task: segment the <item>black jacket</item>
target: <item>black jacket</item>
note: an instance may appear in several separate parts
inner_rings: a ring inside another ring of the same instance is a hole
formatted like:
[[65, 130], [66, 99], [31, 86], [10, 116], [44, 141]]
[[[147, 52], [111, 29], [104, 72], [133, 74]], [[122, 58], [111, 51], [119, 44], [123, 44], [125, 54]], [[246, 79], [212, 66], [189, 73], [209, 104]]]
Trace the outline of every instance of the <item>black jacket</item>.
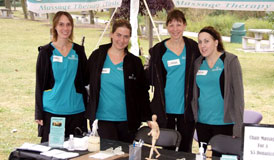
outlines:
[[[131, 55], [126, 48], [125, 52], [126, 54], [123, 61], [123, 65], [125, 92], [127, 113], [127, 117], [129, 126], [128, 125], [130, 131], [136, 131], [138, 127], [140, 127], [141, 122], [147, 120], [151, 116], [149, 108], [149, 99], [148, 90], [149, 88], [145, 78], [145, 75], [142, 63], [140, 59], [132, 54]], [[95, 119], [99, 101], [100, 88], [101, 80], [101, 74], [102, 70], [107, 54], [108, 49], [112, 46], [111, 42], [110, 44], [101, 45], [99, 48], [92, 53], [88, 60], [88, 70], [90, 89], [90, 94], [89, 101], [87, 109], [87, 117], [91, 120], [90, 124], [92, 124]]]
[[[150, 55], [149, 66], [147, 75], [150, 83], [154, 88], [154, 96], [151, 102], [150, 107], [153, 114], [157, 114], [158, 119], [157, 120], [160, 127], [165, 128], [167, 124], [166, 114], [165, 101], [165, 97], [164, 90], [166, 82], [166, 75], [167, 73], [162, 62], [162, 58], [167, 49], [164, 43], [169, 39], [165, 39], [165, 40], [157, 44], [149, 50]], [[186, 123], [188, 120], [189, 122], [194, 121], [191, 103], [193, 91], [194, 66], [194, 61], [200, 54], [197, 43], [193, 40], [185, 37], [183, 37], [185, 43], [186, 51], [186, 60], [185, 83], [185, 110], [184, 115]]]
[[[40, 120], [44, 119], [43, 118], [43, 101], [42, 99], [43, 95], [43, 91], [53, 88], [55, 81], [52, 69], [52, 66], [50, 58], [52, 56], [52, 52], [55, 48], [50, 43], [44, 46], [40, 46], [38, 49], [39, 53], [37, 60], [36, 69], [36, 79], [35, 100], [35, 119]], [[87, 61], [86, 55], [85, 54], [84, 47], [74, 43], [73, 48], [75, 50], [79, 60], [78, 63], [77, 73], [74, 82], [76, 90], [77, 93], [81, 93], [83, 96], [84, 102], [86, 106], [87, 92], [86, 94], [84, 79], [85, 79], [84, 75], [84, 71], [86, 67]]]

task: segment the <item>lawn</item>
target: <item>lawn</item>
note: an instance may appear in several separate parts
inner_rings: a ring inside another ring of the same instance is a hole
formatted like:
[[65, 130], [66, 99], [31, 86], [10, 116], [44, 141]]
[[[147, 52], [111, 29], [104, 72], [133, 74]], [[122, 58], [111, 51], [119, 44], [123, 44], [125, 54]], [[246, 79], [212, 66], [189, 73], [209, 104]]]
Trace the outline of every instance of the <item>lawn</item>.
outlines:
[[[22, 19], [21, 12], [15, 12], [15, 17], [12, 19], [0, 19], [0, 35], [1, 39], [0, 48], [0, 159], [7, 159], [9, 154], [14, 148], [19, 146], [25, 142], [36, 143], [40, 141], [37, 137], [37, 126], [34, 121], [34, 110], [35, 68], [38, 51], [36, 47], [49, 43], [50, 37], [49, 33], [50, 27], [49, 23], [45, 20], [35, 21], [26, 20]], [[272, 109], [274, 102], [274, 53], [245, 53], [240, 50], [241, 46], [240, 44], [225, 43], [227, 51], [234, 53], [239, 57], [242, 66], [245, 94], [245, 108], [258, 111], [263, 114], [263, 123], [274, 124], [274, 110]], [[86, 36], [85, 48], [88, 57], [94, 48], [103, 30], [103, 27], [96, 27], [88, 25], [77, 25], [74, 34], [76, 43], [81, 43], [82, 36]], [[145, 54], [147, 54], [148, 48], [148, 41], [141, 38], [140, 43]], [[110, 41], [107, 33], [103, 39], [102, 44]]]

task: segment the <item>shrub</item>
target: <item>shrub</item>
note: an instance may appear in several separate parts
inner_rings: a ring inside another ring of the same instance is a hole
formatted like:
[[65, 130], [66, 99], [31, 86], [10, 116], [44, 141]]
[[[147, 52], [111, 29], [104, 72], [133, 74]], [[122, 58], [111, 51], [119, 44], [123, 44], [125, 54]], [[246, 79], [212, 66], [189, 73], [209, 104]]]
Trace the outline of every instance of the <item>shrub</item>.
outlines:
[[235, 16], [229, 15], [227, 13], [227, 15], [207, 16], [202, 20], [198, 22], [189, 21], [187, 30], [189, 31], [198, 32], [204, 27], [207, 26], [212, 26], [216, 28], [221, 34], [221, 35], [226, 36], [230, 36], [230, 32], [233, 24], [236, 22], [241, 22], [241, 20], [237, 18], [233, 17]]
[[[245, 26], [246, 30], [251, 29], [251, 28], [254, 29], [272, 29], [272, 26], [271, 22], [270, 22], [266, 20], [254, 18], [251, 18], [245, 21]], [[254, 36], [254, 33], [247, 32], [248, 35], [246, 36]], [[268, 35], [264, 34], [264, 38], [263, 36], [264, 39], [268, 39]]]

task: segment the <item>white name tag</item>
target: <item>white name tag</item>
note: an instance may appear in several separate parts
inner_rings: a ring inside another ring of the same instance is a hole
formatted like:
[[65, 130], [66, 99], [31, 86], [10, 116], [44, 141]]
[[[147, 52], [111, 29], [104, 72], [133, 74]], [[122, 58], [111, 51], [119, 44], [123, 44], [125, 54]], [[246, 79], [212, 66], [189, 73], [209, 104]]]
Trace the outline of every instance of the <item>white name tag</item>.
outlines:
[[102, 70], [102, 74], [109, 74], [110, 72], [110, 68], [103, 68]]
[[180, 65], [180, 60], [178, 59], [174, 59], [176, 60], [171, 60], [167, 61], [168, 67], [170, 67]]
[[207, 75], [208, 71], [209, 70], [198, 70], [197, 75]]
[[53, 62], [58, 62], [62, 63], [63, 62], [63, 58], [64, 57], [60, 56], [53, 55]]

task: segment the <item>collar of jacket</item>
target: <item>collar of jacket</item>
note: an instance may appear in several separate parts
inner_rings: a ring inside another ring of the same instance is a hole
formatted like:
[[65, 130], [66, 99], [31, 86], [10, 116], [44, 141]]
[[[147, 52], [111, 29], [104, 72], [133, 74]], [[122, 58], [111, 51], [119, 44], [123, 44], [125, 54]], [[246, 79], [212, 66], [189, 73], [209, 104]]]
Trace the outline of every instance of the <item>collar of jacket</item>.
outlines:
[[[110, 48], [111, 48], [112, 44], [113, 43], [107, 43], [109, 44], [104, 44], [99, 46], [99, 50], [103, 52], [102, 53], [108, 54], [107, 53]], [[129, 53], [128, 49], [126, 48], [125, 47], [124, 51], [126, 55]]]
[[[49, 42], [49, 43], [43, 46], [38, 47], [38, 50], [39, 52], [45, 50], [50, 52], [48, 52], [51, 56], [52, 54], [52, 50], [53, 52], [54, 48], [51, 43], [53, 42]], [[78, 51], [79, 50], [81, 46], [80, 46], [77, 44], [73, 42], [73, 50]]]

